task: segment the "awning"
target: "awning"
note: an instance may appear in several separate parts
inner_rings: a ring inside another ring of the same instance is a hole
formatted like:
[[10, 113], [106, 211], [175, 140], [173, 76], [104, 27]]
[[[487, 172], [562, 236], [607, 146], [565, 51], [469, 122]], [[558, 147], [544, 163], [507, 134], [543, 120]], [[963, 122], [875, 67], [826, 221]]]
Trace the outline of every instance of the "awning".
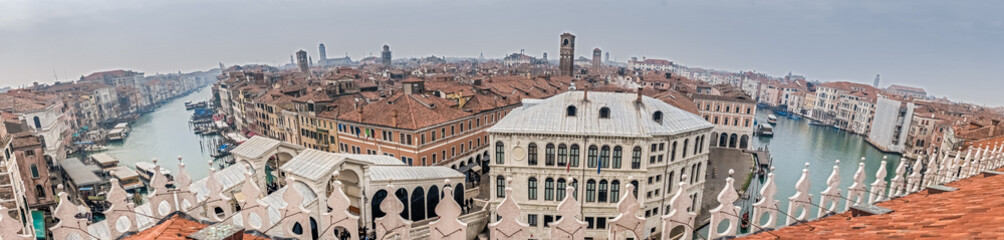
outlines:
[[473, 171], [478, 172], [482, 169], [481, 168], [480, 165], [476, 165], [470, 169]]

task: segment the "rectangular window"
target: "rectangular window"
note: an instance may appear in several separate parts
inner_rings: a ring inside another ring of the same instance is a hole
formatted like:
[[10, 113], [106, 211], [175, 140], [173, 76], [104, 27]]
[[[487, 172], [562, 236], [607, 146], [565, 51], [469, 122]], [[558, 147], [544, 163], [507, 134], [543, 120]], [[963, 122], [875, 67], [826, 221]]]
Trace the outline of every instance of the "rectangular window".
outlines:
[[596, 220], [596, 228], [599, 229], [606, 229], [606, 222], [607, 218], [605, 217], [597, 217]]
[[426, 140], [425, 139], [425, 135], [423, 132], [420, 136], [420, 145], [424, 145]]
[[549, 215], [544, 215], [544, 221], [543, 226], [545, 227], [549, 227], [550, 225], [554, 220], [553, 216]]
[[589, 224], [587, 224], [587, 229], [594, 229], [594, 218], [592, 217], [585, 217], [585, 221]]
[[528, 222], [529, 226], [537, 227], [537, 215], [535, 214], [529, 214], [528, 217]]

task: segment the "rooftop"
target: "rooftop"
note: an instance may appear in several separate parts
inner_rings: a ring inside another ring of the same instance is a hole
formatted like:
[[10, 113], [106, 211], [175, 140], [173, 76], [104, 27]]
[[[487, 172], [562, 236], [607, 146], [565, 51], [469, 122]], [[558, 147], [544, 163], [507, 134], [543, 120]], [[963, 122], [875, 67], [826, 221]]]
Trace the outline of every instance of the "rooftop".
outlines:
[[892, 209], [892, 213], [880, 215], [854, 217], [847, 212], [796, 225], [785, 227], [766, 233], [759, 233], [746, 238], [751, 239], [864, 239], [892, 238], [909, 239], [930, 238], [949, 239], [1004, 239], [1004, 231], [1000, 231], [1000, 227], [1004, 222], [1004, 187], [1004, 176], [999, 175], [988, 177], [977, 175], [972, 177], [956, 181], [944, 185], [960, 189], [956, 191], [934, 194], [926, 190], [877, 204], [877, 206]]

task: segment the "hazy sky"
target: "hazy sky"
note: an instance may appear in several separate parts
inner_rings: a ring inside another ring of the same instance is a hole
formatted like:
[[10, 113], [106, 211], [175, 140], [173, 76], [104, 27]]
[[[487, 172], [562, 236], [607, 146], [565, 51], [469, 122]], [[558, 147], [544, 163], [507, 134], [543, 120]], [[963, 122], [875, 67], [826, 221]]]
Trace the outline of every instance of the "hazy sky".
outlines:
[[553, 59], [557, 56], [559, 34], [566, 31], [577, 35], [577, 55], [587, 56], [595, 46], [611, 53], [611, 58], [622, 62], [632, 56], [665, 58], [684, 65], [734, 71], [751, 70], [781, 76], [790, 71], [818, 81], [846, 80], [871, 83], [876, 73], [882, 73], [882, 87], [895, 83], [923, 87], [933, 94], [987, 105], [1004, 105], [1004, 77], [995, 73], [1004, 66], [1004, 1], [933, 1], [921, 0], [887, 1], [855, 0], [823, 1], [788, 0], [612, 1], [555, 0], [543, 1], [518, 0], [506, 1], [465, 0], [445, 1], [380, 0], [354, 1], [264, 1], [196, 0], [151, 1], [117, 0], [102, 1], [0, 0], [0, 87], [54, 81], [54, 71], [60, 80], [74, 79], [94, 71], [129, 68], [149, 74], [214, 68], [221, 61], [228, 65], [250, 63], [285, 64], [290, 54], [302, 48], [317, 60], [317, 44], [324, 42], [330, 56], [350, 55], [354, 60], [379, 52], [381, 44], [390, 44], [395, 57], [443, 56], [498, 57], [523, 49], [534, 56], [547, 51]]

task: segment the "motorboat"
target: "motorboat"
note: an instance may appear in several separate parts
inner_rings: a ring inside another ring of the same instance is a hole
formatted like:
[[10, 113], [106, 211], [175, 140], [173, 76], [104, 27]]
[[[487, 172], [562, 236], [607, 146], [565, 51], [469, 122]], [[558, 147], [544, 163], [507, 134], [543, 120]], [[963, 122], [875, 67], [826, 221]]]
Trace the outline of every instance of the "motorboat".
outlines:
[[777, 118], [774, 114], [770, 114], [769, 113], [767, 122], [772, 125], [777, 124]]

